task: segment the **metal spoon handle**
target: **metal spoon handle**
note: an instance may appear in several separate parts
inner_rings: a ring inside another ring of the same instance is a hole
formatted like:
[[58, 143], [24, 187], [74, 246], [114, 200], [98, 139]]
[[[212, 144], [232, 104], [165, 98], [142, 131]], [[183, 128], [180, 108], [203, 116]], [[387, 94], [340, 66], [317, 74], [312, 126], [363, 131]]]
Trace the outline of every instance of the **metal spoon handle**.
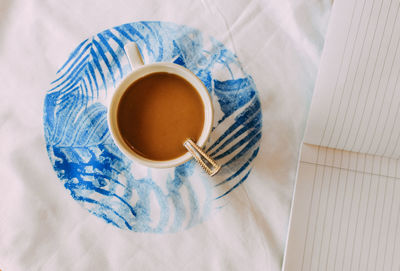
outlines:
[[208, 155], [197, 145], [190, 139], [187, 139], [184, 143], [185, 148], [190, 152], [195, 159], [200, 165], [210, 176], [214, 176], [220, 170], [221, 166], [219, 165]]

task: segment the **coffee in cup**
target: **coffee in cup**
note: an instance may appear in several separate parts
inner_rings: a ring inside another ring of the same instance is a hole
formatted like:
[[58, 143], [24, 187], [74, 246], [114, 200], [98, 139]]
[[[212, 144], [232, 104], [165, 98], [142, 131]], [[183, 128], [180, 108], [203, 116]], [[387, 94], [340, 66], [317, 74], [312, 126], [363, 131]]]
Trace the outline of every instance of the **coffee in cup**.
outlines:
[[108, 110], [108, 122], [112, 138], [120, 150], [131, 159], [146, 166], [156, 168], [168, 168], [178, 166], [193, 158], [212, 176], [219, 171], [220, 166], [201, 149], [205, 144], [211, 131], [213, 122], [213, 108], [210, 96], [207, 89], [198, 77], [189, 70], [179, 65], [171, 63], [155, 63], [144, 65], [139, 49], [135, 43], [129, 43], [124, 47], [133, 71], [122, 80], [113, 93]]
[[190, 83], [180, 76], [174, 74], [163, 72], [158, 72], [144, 76], [131, 84], [122, 96], [119, 102], [117, 112], [117, 122], [119, 131], [126, 144], [134, 151], [147, 159], [159, 161], [171, 160], [179, 157], [186, 153], [187, 149], [183, 146], [183, 142], [188, 138], [192, 139], [195, 143], [199, 140], [204, 124], [204, 105], [200, 96], [196, 90]]

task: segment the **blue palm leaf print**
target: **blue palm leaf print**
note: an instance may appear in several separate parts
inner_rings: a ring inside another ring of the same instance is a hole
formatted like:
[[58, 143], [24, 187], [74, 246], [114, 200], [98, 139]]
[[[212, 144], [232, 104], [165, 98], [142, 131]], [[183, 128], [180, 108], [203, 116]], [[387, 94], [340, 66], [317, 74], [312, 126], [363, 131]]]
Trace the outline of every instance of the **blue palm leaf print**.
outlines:
[[[140, 232], [174, 232], [189, 228], [205, 221], [213, 209], [221, 205], [220, 201], [225, 198], [245, 181], [251, 172], [252, 164], [258, 153], [261, 138], [262, 112], [255, 84], [251, 77], [245, 73], [235, 55], [214, 38], [205, 36], [199, 31], [185, 26], [162, 22], [138, 22], [118, 26], [104, 31], [81, 42], [57, 72], [57, 78], [52, 82], [45, 98], [44, 107], [44, 128], [48, 154], [57, 176], [74, 199], [94, 215], [119, 228]], [[132, 41], [137, 42], [146, 63], [161, 62], [172, 62], [188, 68], [202, 80], [211, 95], [215, 112], [215, 120], [212, 132], [205, 148], [222, 166], [221, 172], [215, 177], [209, 178], [192, 160], [178, 167], [169, 169], [151, 169], [132, 162], [120, 152], [111, 138], [106, 119], [108, 102], [116, 86], [132, 70], [123, 48], [125, 44]]]

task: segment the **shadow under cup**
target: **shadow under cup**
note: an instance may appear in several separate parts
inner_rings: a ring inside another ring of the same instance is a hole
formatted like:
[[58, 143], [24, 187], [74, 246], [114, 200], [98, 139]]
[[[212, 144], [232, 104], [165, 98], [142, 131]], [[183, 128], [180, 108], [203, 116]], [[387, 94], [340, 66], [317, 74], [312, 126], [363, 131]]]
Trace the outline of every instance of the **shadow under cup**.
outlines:
[[192, 157], [183, 145], [184, 141], [189, 138], [196, 142], [199, 147], [203, 147], [211, 131], [213, 120], [213, 112], [211, 99], [206, 88], [199, 78], [186, 68], [170, 63], [156, 63], [143, 66], [135, 70], [122, 81], [113, 94], [109, 108], [108, 119], [110, 130], [116, 144], [123, 153], [133, 160], [149, 167], [162, 168], [174, 167], [184, 163]]

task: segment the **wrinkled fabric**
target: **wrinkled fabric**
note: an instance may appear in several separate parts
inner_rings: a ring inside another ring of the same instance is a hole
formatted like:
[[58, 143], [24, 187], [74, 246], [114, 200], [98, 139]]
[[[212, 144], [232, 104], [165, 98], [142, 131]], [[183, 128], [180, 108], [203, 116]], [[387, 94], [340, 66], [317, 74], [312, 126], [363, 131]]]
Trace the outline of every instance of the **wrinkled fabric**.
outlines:
[[[310, 103], [331, 6], [330, 0], [212, 1], [208, 0], [196, 1], [39, 1], [3, 0], [0, 4], [0, 81], [2, 85], [0, 94], [0, 270], [253, 270], [280, 270], [284, 251], [299, 148]], [[206, 221], [189, 229], [175, 233], [161, 234], [138, 233], [119, 229], [90, 214], [71, 198], [53, 170], [47, 154], [43, 128], [43, 112], [44, 98], [54, 75], [71, 52], [82, 40], [101, 31], [121, 24], [142, 21], [167, 21], [189, 26], [216, 38], [237, 55], [247, 73], [251, 75], [258, 89], [263, 115], [262, 138], [260, 150], [249, 178], [229, 195], [221, 208], [215, 210]]]

